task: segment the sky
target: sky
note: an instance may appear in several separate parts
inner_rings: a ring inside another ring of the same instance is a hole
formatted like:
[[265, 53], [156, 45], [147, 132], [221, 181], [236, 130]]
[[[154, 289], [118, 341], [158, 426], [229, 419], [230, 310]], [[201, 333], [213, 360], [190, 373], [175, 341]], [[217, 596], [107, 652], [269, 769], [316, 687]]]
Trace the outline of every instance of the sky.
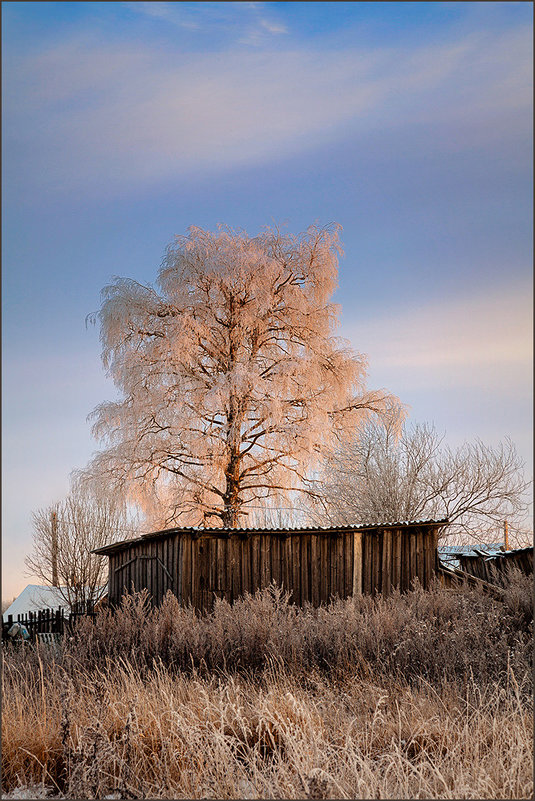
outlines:
[[153, 283], [167, 244], [193, 224], [213, 231], [220, 222], [256, 235], [265, 225], [278, 224], [297, 234], [312, 223], [341, 223], [344, 252], [335, 299], [341, 306], [339, 334], [369, 359], [369, 388], [385, 387], [409, 406], [410, 421], [433, 423], [452, 446], [478, 438], [493, 445], [510, 436], [532, 475], [532, 5], [528, 2], [73, 2], [2, 2], [2, 211], [2, 421], [3, 425], [2, 598], [9, 600], [36, 578], [25, 574], [24, 558], [32, 547], [31, 513], [65, 497], [72, 469], [84, 467], [97, 447], [87, 416], [98, 403], [117, 397], [100, 361], [99, 329], [86, 322], [87, 315], [99, 309], [101, 289], [119, 275]]

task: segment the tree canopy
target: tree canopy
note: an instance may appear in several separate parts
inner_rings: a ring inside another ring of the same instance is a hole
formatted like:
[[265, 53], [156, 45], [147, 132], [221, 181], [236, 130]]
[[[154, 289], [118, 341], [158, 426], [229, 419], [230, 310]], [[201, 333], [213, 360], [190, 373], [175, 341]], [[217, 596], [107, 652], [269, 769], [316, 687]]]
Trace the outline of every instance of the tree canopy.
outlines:
[[247, 515], [247, 510], [275, 492], [282, 496], [293, 489], [306, 490], [306, 473], [339, 433], [360, 428], [371, 413], [389, 419], [403, 416], [399, 400], [384, 390], [370, 392], [366, 387], [367, 360], [334, 335], [340, 308], [330, 300], [337, 285], [338, 258], [341, 252], [339, 226], [311, 227], [299, 236], [268, 228], [256, 238], [221, 227], [215, 233], [192, 227], [168, 247], [155, 286], [145, 286], [130, 278], [119, 278], [104, 289], [101, 310], [94, 316], [100, 323], [104, 363], [121, 395], [120, 401], [103, 403], [94, 410], [94, 433], [106, 446], [89, 465], [89, 473], [124, 490], [145, 509], [154, 525], [190, 524], [235, 526]]

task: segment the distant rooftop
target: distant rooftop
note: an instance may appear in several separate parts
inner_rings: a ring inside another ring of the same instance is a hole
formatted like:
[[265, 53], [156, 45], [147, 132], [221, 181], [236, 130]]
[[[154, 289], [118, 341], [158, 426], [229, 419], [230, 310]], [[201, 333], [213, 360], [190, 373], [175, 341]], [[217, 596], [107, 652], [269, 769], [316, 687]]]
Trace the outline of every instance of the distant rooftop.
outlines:
[[503, 556], [506, 553], [516, 553], [533, 547], [510, 549], [504, 551], [504, 542], [499, 543], [489, 543], [466, 545], [442, 545], [438, 547], [438, 554], [441, 561], [449, 566], [458, 567], [460, 563], [458, 558], [462, 556], [471, 557], [482, 557], [485, 559], [490, 559]]
[[3, 620], [7, 621], [8, 615], [12, 615], [15, 621], [18, 614], [23, 615], [43, 609], [51, 609], [56, 610], [61, 607], [65, 608], [67, 605], [64, 599], [61, 595], [60, 588], [54, 587], [47, 585], [37, 585], [29, 584], [25, 588], [6, 610], [3, 614]]

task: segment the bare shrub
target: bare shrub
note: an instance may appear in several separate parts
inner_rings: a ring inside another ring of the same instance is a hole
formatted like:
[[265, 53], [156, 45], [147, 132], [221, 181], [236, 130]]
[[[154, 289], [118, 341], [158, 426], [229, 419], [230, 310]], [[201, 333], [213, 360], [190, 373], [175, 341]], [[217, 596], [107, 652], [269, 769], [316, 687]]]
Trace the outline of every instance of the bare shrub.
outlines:
[[140, 668], [150, 668], [155, 658], [178, 670], [206, 670], [249, 671], [262, 670], [273, 658], [295, 672], [317, 668], [328, 671], [351, 669], [364, 676], [368, 673], [403, 676], [406, 681], [439, 681], [445, 679], [464, 683], [470, 674], [481, 684], [503, 680], [509, 664], [519, 676], [531, 671], [532, 602], [529, 584], [519, 576], [510, 583], [503, 604], [477, 590], [447, 590], [438, 583], [427, 592], [416, 586], [412, 593], [344, 600], [333, 600], [329, 606], [300, 608], [290, 603], [288, 596], [275, 586], [239, 600], [232, 606], [218, 599], [211, 613], [200, 614], [190, 607], [184, 609], [170, 592], [159, 609], [150, 609], [147, 592], [126, 596], [118, 610], [99, 613], [95, 624], [82, 620], [66, 652], [74, 655], [78, 665], [97, 667], [103, 658], [126, 658]]

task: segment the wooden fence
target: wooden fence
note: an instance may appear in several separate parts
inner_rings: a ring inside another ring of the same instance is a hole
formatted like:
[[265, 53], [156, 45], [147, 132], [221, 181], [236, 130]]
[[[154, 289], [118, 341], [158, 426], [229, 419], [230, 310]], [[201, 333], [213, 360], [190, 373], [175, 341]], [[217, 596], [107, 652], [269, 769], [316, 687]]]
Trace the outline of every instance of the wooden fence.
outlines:
[[60, 634], [69, 633], [76, 624], [77, 620], [85, 616], [95, 617], [95, 613], [92, 607], [83, 610], [80, 608], [75, 612], [69, 612], [62, 608], [56, 610], [50, 609], [44, 609], [33, 612], [29, 612], [23, 615], [19, 614], [15, 617], [12, 615], [8, 615], [7, 622], [2, 621], [2, 641], [9, 640], [8, 632], [14, 623], [18, 623], [26, 628], [30, 636], [31, 641], [37, 640], [37, 634]]

